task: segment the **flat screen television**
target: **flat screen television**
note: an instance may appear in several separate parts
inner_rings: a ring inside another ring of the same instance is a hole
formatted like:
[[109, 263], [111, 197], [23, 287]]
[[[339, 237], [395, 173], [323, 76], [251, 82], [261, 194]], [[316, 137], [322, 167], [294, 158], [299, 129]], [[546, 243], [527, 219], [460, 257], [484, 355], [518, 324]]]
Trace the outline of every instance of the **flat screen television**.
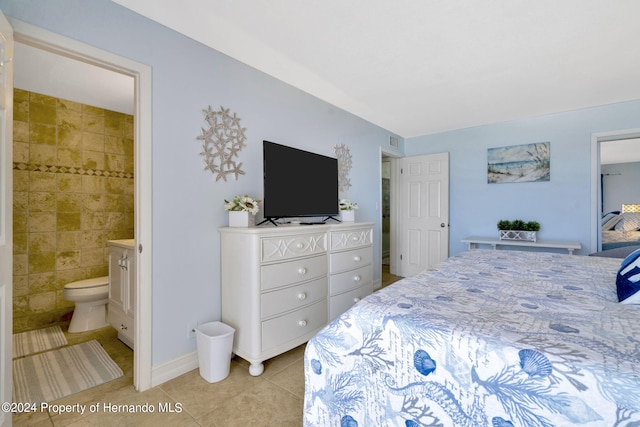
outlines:
[[276, 224], [275, 219], [305, 217], [325, 217], [322, 222], [339, 215], [338, 199], [338, 159], [267, 141], [263, 141], [264, 216], [266, 220]]

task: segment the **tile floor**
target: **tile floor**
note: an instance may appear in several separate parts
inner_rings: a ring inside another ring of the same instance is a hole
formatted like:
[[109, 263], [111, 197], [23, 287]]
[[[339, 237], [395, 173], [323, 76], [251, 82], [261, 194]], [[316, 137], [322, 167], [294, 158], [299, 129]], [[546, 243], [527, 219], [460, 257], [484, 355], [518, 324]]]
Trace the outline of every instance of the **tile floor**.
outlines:
[[[123, 371], [124, 377], [59, 400], [51, 404], [86, 405], [98, 405], [99, 410], [91, 414], [87, 408], [84, 414], [74, 413], [58, 414], [43, 412], [13, 416], [13, 426], [148, 426], [231, 427], [235, 426], [272, 427], [301, 426], [302, 420], [304, 389], [304, 378], [303, 367], [304, 345], [265, 362], [265, 371], [260, 377], [254, 377], [249, 374], [247, 362], [237, 357], [232, 360], [229, 377], [222, 381], [211, 384], [204, 380], [196, 369], [144, 392], [136, 392], [132, 385], [133, 363], [133, 352], [118, 340], [115, 329], [108, 327], [96, 331], [78, 334], [66, 334], [70, 345], [96, 338]], [[146, 403], [155, 412], [116, 412], [116, 408], [136, 405], [143, 410]], [[400, 279], [383, 271], [383, 287]]]

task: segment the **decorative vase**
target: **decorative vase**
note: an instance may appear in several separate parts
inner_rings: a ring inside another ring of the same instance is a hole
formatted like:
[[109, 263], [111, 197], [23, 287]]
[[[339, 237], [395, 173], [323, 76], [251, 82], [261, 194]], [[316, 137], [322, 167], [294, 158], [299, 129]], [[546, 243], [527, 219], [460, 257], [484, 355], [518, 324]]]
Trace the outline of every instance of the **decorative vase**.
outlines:
[[355, 210], [341, 210], [340, 213], [340, 218], [341, 222], [354, 222], [355, 218]]
[[255, 217], [248, 212], [244, 211], [229, 211], [229, 227], [249, 227], [255, 225]]
[[535, 231], [513, 230], [500, 230], [500, 240], [514, 240], [531, 241], [536, 242], [537, 236]]

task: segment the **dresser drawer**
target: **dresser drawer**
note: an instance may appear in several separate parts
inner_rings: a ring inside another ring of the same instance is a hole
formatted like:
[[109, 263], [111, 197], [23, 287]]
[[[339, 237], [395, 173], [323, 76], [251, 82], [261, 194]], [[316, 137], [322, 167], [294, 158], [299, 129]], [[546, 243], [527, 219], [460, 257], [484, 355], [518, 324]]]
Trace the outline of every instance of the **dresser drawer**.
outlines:
[[327, 237], [326, 233], [313, 233], [306, 234], [271, 237], [266, 237], [261, 239], [261, 261], [266, 262], [282, 260], [303, 256], [325, 253], [327, 249]]
[[327, 323], [327, 300], [325, 299], [312, 305], [279, 317], [262, 322], [262, 351], [266, 351], [270, 349], [278, 347], [312, 332], [319, 329]]
[[299, 259], [276, 264], [266, 265], [261, 267], [261, 289], [265, 290], [309, 280], [327, 275], [327, 256], [323, 255], [315, 257]]
[[358, 269], [336, 274], [330, 275], [330, 295], [335, 295], [372, 282], [373, 276], [373, 270], [369, 265]]
[[346, 311], [357, 302], [372, 293], [373, 287], [372, 283], [370, 283], [342, 294], [330, 297], [330, 305], [329, 322], [330, 322]]
[[330, 232], [330, 250], [334, 250], [347, 249], [367, 246], [372, 244], [372, 229], [367, 229], [336, 231]]
[[263, 293], [261, 297], [261, 318], [263, 319], [313, 303], [327, 297], [327, 278], [323, 277], [318, 279], [295, 286], [285, 288], [270, 292]]
[[329, 267], [330, 273], [336, 273], [371, 264], [372, 260], [372, 250], [370, 246], [365, 248], [357, 249], [343, 252], [331, 253], [330, 256], [330, 265]]

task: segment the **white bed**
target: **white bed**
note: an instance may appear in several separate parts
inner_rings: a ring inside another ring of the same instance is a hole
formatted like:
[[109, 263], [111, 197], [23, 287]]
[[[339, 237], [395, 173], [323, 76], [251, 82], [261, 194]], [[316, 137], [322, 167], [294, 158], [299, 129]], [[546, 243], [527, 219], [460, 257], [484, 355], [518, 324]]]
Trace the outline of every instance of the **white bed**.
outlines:
[[413, 278], [406, 278], [365, 298], [310, 340], [305, 351], [305, 383], [304, 426], [383, 426], [529, 426], [640, 426], [640, 306], [619, 303], [616, 293], [616, 273], [621, 264], [618, 259], [535, 252], [472, 250], [449, 258], [437, 269]]

